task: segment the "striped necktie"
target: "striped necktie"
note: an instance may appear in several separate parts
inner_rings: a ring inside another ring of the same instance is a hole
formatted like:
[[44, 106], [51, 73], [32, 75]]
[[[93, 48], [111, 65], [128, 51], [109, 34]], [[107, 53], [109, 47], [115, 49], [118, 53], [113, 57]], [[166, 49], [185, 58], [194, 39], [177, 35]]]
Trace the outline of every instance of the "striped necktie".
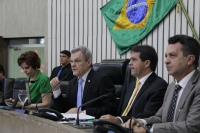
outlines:
[[178, 84], [176, 84], [175, 87], [172, 99], [168, 112], [167, 117], [167, 122], [173, 122], [175, 109], [176, 108], [176, 104], [178, 96], [178, 93], [179, 91], [182, 87]]

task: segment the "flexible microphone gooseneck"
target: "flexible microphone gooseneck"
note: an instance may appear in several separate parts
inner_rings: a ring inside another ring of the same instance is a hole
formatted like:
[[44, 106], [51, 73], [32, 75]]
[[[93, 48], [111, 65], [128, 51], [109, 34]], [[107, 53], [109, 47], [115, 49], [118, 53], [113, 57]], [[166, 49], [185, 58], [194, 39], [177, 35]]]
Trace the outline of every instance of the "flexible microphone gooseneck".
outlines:
[[[60, 121], [63, 117], [63, 115], [55, 110], [48, 108], [38, 108], [38, 104], [41, 99], [45, 96], [52, 91], [53, 91], [53, 87], [54, 88], [60, 84], [62, 80], [63, 81], [66, 77], [67, 79], [67, 74], [65, 77], [58, 82], [55, 86], [51, 87], [49, 91], [47, 92], [37, 101], [36, 106], [36, 111], [38, 112], [33, 112], [33, 115], [40, 117], [45, 118], [56, 121]], [[49, 114], [48, 112], [54, 113], [56, 116]]]
[[[0, 95], [0, 98], [9, 92], [16, 88], [20, 86], [23, 81], [22, 79], [19, 84], [16, 86], [12, 88], [6, 92], [4, 94]], [[35, 83], [35, 81], [24, 81], [26, 82]]]
[[48, 92], [54, 91], [52, 90], [62, 82], [60, 81], [63, 81], [66, 77], [67, 79], [67, 74], [65, 77], [60, 80], [57, 84], [49, 89], [38, 101], [37, 100], [36, 107], [35, 106], [36, 110], [40, 110], [38, 108], [38, 104], [40, 100], [48, 94], [50, 93]]
[[102, 98], [109, 97], [113, 95], [112, 93], [108, 93], [108, 94], [103, 95], [96, 98], [85, 103], [78, 107], [77, 116], [75, 127], [77, 128], [81, 128], [79, 121], [79, 111], [81, 107], [85, 106], [94, 102]]

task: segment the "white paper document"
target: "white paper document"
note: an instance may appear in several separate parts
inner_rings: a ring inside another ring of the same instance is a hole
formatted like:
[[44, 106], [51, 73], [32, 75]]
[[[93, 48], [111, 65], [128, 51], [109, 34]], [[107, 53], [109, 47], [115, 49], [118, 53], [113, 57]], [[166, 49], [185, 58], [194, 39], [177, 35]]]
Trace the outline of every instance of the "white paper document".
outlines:
[[[80, 121], [91, 120], [95, 119], [95, 117], [89, 115], [83, 114], [85, 113], [80, 113], [79, 115], [79, 119]], [[71, 114], [65, 113], [61, 113], [64, 117], [68, 119], [70, 118], [74, 119], [72, 118], [77, 119], [77, 114]], [[52, 115], [56, 115], [54, 113], [46, 112]]]
[[[94, 117], [89, 115], [83, 114], [85, 113], [80, 113], [79, 116], [79, 120], [92, 120], [96, 118]], [[77, 118], [77, 114], [73, 114], [61, 113], [65, 118], [75, 118], [76, 119]]]

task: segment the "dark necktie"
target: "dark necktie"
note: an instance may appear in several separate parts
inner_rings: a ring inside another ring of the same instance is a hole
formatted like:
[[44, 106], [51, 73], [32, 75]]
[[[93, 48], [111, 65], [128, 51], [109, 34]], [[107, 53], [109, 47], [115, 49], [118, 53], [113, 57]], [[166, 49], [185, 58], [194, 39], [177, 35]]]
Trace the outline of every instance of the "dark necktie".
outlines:
[[[78, 86], [77, 99], [77, 108], [79, 108], [79, 106], [83, 105], [82, 104], [82, 85], [83, 79], [81, 78], [79, 78], [78, 82]], [[80, 108], [80, 109], [81, 109], [82, 108]]]
[[182, 88], [179, 84], [176, 84], [175, 87], [172, 99], [168, 112], [167, 117], [167, 122], [173, 122], [175, 109], [176, 108], [176, 104], [179, 90]]
[[62, 71], [63, 67], [61, 67], [59, 71], [60, 72], [58, 72], [56, 77], [58, 77], [58, 79]]

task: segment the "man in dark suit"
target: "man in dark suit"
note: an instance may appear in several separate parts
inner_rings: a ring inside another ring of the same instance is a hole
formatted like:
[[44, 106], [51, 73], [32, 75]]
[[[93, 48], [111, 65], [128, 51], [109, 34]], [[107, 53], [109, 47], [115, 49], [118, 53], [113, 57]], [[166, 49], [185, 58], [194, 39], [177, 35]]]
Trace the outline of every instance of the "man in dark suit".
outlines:
[[[76, 113], [77, 113], [78, 109], [77, 108], [81, 105], [100, 96], [110, 93], [112, 94], [110, 95], [112, 96], [103, 98], [86, 106], [82, 106], [80, 113], [82, 112], [92, 116], [95, 116], [95, 118], [99, 118], [100, 116], [108, 113], [111, 114], [115, 114], [116, 109], [115, 106], [115, 95], [114, 97], [115, 90], [114, 86], [111, 80], [108, 76], [104, 76], [99, 73], [94, 71], [92, 68], [92, 54], [89, 49], [83, 46], [79, 46], [79, 47], [72, 50], [71, 53], [71, 63], [73, 74], [73, 75], [77, 76], [76, 78], [72, 79], [69, 83], [66, 95], [66, 99], [63, 98], [60, 91], [59, 86], [55, 87], [53, 93], [53, 98], [52, 98], [59, 112]], [[58, 78], [55, 78], [51, 80], [50, 85], [54, 86], [59, 82]]]
[[58, 77], [59, 80], [63, 79], [66, 75], [67, 77], [62, 81], [69, 81], [75, 77], [74, 75], [73, 77], [73, 71], [72, 73], [70, 61], [71, 53], [69, 51], [65, 50], [64, 50], [60, 52], [60, 62], [61, 66], [55, 67], [52, 72], [50, 78], [50, 80], [56, 77]]
[[[142, 124], [147, 125], [145, 124], [151, 125], [150, 130], [154, 133], [200, 133], [200, 71], [197, 69], [200, 51], [200, 47], [198, 42], [194, 38], [184, 35], [176, 35], [169, 38], [168, 42], [169, 44], [165, 53], [166, 60], [165, 61], [166, 67], [169, 75], [172, 75], [176, 80], [170, 84], [167, 89], [162, 107], [158, 111], [155, 115], [148, 118], [142, 119], [138, 119]], [[141, 127], [137, 125], [135, 121], [133, 121], [132, 126], [135, 132], [146, 133], [146, 131]], [[130, 120], [123, 125], [129, 128]]]
[[154, 71], [155, 71], [157, 64], [158, 58], [154, 48], [150, 46], [146, 45], [141, 45], [143, 46], [137, 46], [132, 48], [131, 52], [129, 65], [131, 69], [131, 75], [135, 76], [138, 79], [136, 80], [141, 82], [139, 87], [137, 91], [136, 88], [136, 81], [131, 82], [129, 86], [125, 91], [125, 96], [121, 99], [123, 100], [121, 106], [118, 108], [121, 108], [121, 116], [116, 117], [109, 115], [100, 116], [102, 117], [99, 119], [104, 119], [112, 121], [119, 124], [126, 122], [131, 116], [139, 118], [144, 118], [155, 114], [161, 106], [163, 101], [164, 95], [167, 87], [167, 83], [162, 78], [158, 77]]

